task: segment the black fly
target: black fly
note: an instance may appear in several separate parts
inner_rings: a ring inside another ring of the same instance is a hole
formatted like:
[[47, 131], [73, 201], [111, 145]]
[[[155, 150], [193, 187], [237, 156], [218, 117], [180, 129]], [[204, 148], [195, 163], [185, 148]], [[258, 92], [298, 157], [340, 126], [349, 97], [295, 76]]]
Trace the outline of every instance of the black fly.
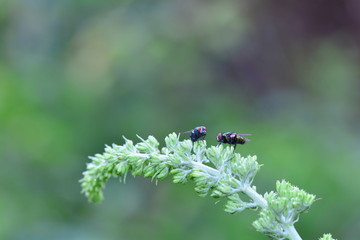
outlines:
[[207, 130], [205, 126], [198, 126], [191, 130], [181, 133], [181, 134], [185, 134], [190, 133], [190, 138], [192, 142], [196, 142], [198, 140], [204, 140], [204, 139], [206, 135]]

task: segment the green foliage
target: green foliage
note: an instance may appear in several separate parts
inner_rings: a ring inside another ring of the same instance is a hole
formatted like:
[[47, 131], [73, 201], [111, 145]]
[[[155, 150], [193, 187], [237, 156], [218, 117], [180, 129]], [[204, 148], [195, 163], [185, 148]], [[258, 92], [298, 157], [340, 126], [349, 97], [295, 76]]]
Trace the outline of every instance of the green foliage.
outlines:
[[330, 234], [324, 234], [322, 238], [318, 239], [321, 240], [337, 240], [331, 237], [333, 236]]
[[284, 233], [281, 224], [286, 225], [292, 225], [298, 221], [300, 213], [308, 209], [315, 200], [315, 196], [304, 191], [298, 188], [283, 180], [284, 181], [277, 181], [276, 186], [276, 192], [265, 193], [264, 197], [269, 205], [267, 209], [262, 209], [260, 213], [260, 218], [253, 224], [255, 228], [259, 231], [264, 232], [276, 238], [284, 236]]
[[[302, 236], [316, 236], [330, 228], [333, 236], [356, 240], [360, 235], [358, 224], [360, 191], [353, 191], [358, 188], [360, 166], [359, 135], [359, 40], [351, 19], [357, 22], [354, 11], [345, 11], [340, 18], [338, 9], [358, 9], [351, 7], [359, 1], [336, 1], [332, 4], [318, 4], [314, 1], [299, 1], [295, 4], [283, 4], [279, 7], [277, 1], [112, 1], [86, 0], [64, 1], [16, 1], [0, 0], [0, 156], [1, 160], [0, 239], [149, 239], [183, 239], [235, 239], [239, 232], [242, 239], [258, 239], [258, 233], [246, 227], [239, 229], [238, 225], [248, 225], [242, 215], [232, 216], [225, 214], [218, 218], [218, 211], [205, 211], [209, 206], [197, 207], [199, 201], [211, 205], [212, 201], [194, 198], [190, 186], [168, 186], [169, 180], [157, 188], [169, 197], [162, 198], [161, 207], [168, 211], [158, 210], [159, 203], [151, 198], [152, 191], [143, 191], [140, 178], [116, 189], [116, 181], [106, 184], [106, 204], [94, 206], [87, 203], [79, 192], [78, 180], [87, 160], [84, 156], [103, 152], [103, 143], [122, 142], [118, 137], [138, 132], [145, 136], [155, 134], [160, 141], [171, 131], [185, 131], [194, 125], [204, 124], [215, 132], [209, 132], [207, 145], [215, 144], [214, 135], [221, 131], [235, 131], [253, 133], [252, 141], [240, 149], [243, 156], [254, 153], [266, 167], [257, 180], [261, 193], [275, 189], [275, 179], [285, 179], [324, 198], [301, 227]], [[187, 208], [196, 208], [182, 219], [174, 219], [179, 210], [171, 204], [180, 197], [187, 200]], [[133, 205], [126, 208], [127, 214], [117, 214], [112, 209], [120, 209], [127, 201]], [[188, 181], [187, 171], [183, 171], [178, 180]], [[331, 217], [324, 217], [324, 208], [331, 210]], [[119, 169], [130, 166], [124, 162]]]
[[[254, 177], [260, 168], [256, 156], [250, 156], [244, 157], [234, 152], [233, 148], [228, 146], [206, 147], [206, 141], [200, 141], [193, 143], [189, 140], [179, 141], [179, 138], [174, 132], [165, 138], [166, 147], [159, 150], [159, 142], [151, 135], [146, 141], [140, 137], [141, 142], [134, 145], [132, 141], [125, 138], [125, 145], [114, 145], [105, 147], [104, 155], [98, 154], [89, 158], [93, 161], [88, 164], [81, 180], [82, 191], [91, 202], [100, 202], [103, 198], [102, 190], [107, 180], [112, 176], [124, 179], [129, 171], [134, 176], [143, 175], [156, 181], [172, 174], [174, 183], [185, 183], [191, 179], [195, 184], [195, 191], [201, 196], [209, 195], [214, 198], [226, 198], [225, 211], [232, 214], [237, 213], [249, 208], [254, 209], [261, 208], [259, 219], [253, 223], [256, 230], [276, 239], [301, 239], [294, 227], [301, 213], [308, 209], [315, 200], [315, 196], [300, 189], [283, 180], [276, 183], [276, 192], [271, 191], [263, 196], [256, 192], [256, 187], [251, 185]], [[242, 198], [246, 194], [250, 200], [245, 202]]]

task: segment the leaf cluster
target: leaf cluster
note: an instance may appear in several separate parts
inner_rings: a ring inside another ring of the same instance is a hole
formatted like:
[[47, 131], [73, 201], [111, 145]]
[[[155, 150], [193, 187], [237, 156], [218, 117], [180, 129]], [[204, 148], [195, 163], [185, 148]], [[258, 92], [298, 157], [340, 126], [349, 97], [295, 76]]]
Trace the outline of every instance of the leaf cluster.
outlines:
[[[178, 134], [172, 133], [165, 138], [166, 146], [159, 150], [159, 143], [152, 135], [145, 140], [139, 137], [141, 141], [136, 144], [125, 138], [125, 143], [121, 145], [106, 146], [104, 153], [90, 157], [91, 162], [87, 164], [87, 168], [81, 180], [82, 191], [91, 202], [100, 202], [103, 198], [102, 191], [109, 177], [117, 177], [123, 182], [129, 172], [134, 176], [144, 176], [153, 180], [157, 181], [171, 175], [174, 183], [185, 183], [191, 180], [195, 182], [195, 191], [201, 196], [209, 195], [214, 198], [227, 200], [225, 211], [232, 214], [240, 212], [246, 209], [256, 209], [261, 208], [258, 219], [253, 224], [256, 230], [264, 233], [274, 239], [301, 239], [294, 227], [301, 213], [307, 210], [315, 200], [315, 196], [304, 191], [283, 180], [276, 183], [276, 190], [263, 195], [256, 193], [256, 187], [252, 185], [253, 180], [260, 167], [255, 156], [244, 157], [234, 151], [232, 147], [226, 146], [206, 146], [206, 141], [198, 141], [194, 143], [189, 140], [179, 141]], [[325, 235], [320, 240], [332, 240], [331, 235]], [[247, 196], [245, 201], [243, 196]]]

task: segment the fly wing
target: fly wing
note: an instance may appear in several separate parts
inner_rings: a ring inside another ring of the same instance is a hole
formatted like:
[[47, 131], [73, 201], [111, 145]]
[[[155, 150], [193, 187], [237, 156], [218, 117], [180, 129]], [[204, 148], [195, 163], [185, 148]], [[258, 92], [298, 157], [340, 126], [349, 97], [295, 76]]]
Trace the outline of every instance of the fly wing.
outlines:
[[181, 135], [186, 134], [188, 134], [192, 132], [192, 130], [190, 130], [188, 131], [182, 132]]
[[[249, 136], [253, 134], [240, 134], [238, 135], [245, 136]], [[251, 140], [244, 137], [245, 141], [248, 142]]]

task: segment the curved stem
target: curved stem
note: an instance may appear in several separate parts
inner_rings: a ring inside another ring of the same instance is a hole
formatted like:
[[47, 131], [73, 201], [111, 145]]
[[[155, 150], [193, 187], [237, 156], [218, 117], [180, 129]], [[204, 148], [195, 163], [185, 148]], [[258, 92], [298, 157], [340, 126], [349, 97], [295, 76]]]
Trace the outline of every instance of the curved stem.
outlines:
[[243, 193], [247, 195], [249, 197], [255, 202], [262, 208], [266, 208], [268, 207], [268, 203], [267, 202], [263, 197], [263, 196], [257, 193], [254, 189], [249, 186], [243, 190]]
[[[233, 204], [234, 211], [241, 211], [247, 208], [259, 207], [265, 210], [273, 211], [269, 205], [270, 199], [266, 199], [251, 186], [252, 179], [259, 167], [256, 158], [248, 159], [251, 166], [244, 165], [228, 166], [224, 166], [228, 161], [216, 161], [224, 154], [228, 157], [230, 152], [226, 149], [220, 148], [209, 148], [207, 153], [214, 161], [207, 159], [196, 150], [196, 158], [189, 156], [190, 145], [184, 142], [185, 151], [185, 156], [181, 154], [180, 149], [172, 152], [166, 151], [163, 153], [157, 149], [157, 140], [149, 137], [148, 141], [140, 138], [143, 142], [134, 146], [132, 142], [127, 139], [124, 146], [107, 147], [103, 155], [98, 154], [91, 158], [93, 163], [88, 164], [87, 171], [84, 172], [84, 178], [81, 180], [84, 193], [93, 201], [98, 201], [102, 199], [101, 190], [111, 173], [115, 172], [120, 176], [125, 175], [130, 167], [135, 175], [143, 174], [147, 177], [152, 177], [158, 179], [165, 177], [171, 169], [179, 169], [185, 171], [192, 170], [196, 172], [200, 170], [200, 176], [208, 177], [211, 181], [210, 186], [215, 188], [218, 183], [223, 185], [228, 184], [228, 186], [223, 187], [224, 192], [219, 188], [218, 192], [213, 192], [217, 196], [227, 197], [241, 192], [253, 201], [243, 202], [240, 198], [240, 196], [236, 196], [235, 200], [230, 199], [228, 204]], [[265, 231], [257, 230], [261, 232], [274, 231], [281, 239], [286, 238], [290, 240], [302, 240], [294, 226], [287, 221], [278, 221], [274, 218], [276, 229], [272, 229], [271, 222]], [[178, 138], [175, 134], [171, 134], [166, 141], [171, 147], [178, 146]], [[239, 166], [246, 168], [241, 173], [236, 171]], [[213, 162], [214, 167], [206, 165], [202, 162]], [[209, 192], [208, 187], [199, 180], [205, 187], [205, 193]], [[184, 175], [179, 177], [187, 177], [189, 172]], [[236, 155], [235, 158], [240, 158], [240, 155]], [[125, 164], [119, 164], [124, 160]], [[188, 157], [190, 159], [182, 159]], [[200, 185], [200, 189], [204, 186]], [[200, 147], [206, 147], [206, 145]]]
[[[268, 208], [268, 203], [261, 194], [257, 193], [254, 189], [249, 186], [248, 186], [241, 190], [241, 191], [250, 198], [257, 204], [262, 208], [264, 209]], [[287, 234], [288, 239], [293, 240], [302, 240], [300, 236], [293, 225], [283, 224], [281, 224], [283, 228]], [[219, 174], [219, 170], [216, 169], [208, 166], [199, 162], [192, 161], [192, 164], [197, 166], [213, 174]], [[236, 181], [239, 182], [239, 180], [235, 178]]]
[[302, 240], [302, 239], [296, 230], [294, 226], [294, 225], [290, 224], [292, 225], [285, 225], [284, 223], [283, 228], [288, 234], [287, 237], [289, 238], [287, 239], [294, 240]]

